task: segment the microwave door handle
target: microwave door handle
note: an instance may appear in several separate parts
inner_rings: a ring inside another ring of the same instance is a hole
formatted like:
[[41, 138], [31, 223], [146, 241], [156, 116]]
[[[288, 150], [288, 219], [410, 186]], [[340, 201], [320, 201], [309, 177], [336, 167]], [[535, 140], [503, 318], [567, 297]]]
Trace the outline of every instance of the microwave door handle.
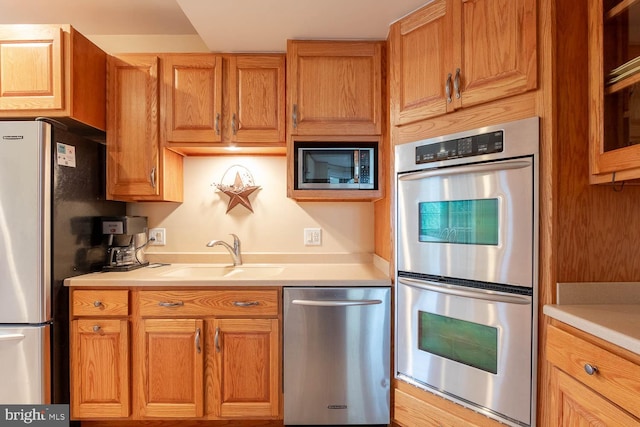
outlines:
[[454, 167], [430, 170], [411, 173], [399, 176], [398, 179], [402, 181], [409, 181], [438, 176], [444, 176], [482, 172], [488, 172], [518, 169], [525, 168], [531, 166], [531, 162], [524, 160], [512, 160], [514, 161], [499, 162], [483, 164], [458, 166]]
[[464, 289], [454, 286], [445, 286], [432, 282], [402, 278], [398, 278], [398, 282], [408, 286], [430, 291], [446, 294], [484, 300], [495, 302], [499, 302], [526, 305], [531, 304], [531, 298], [527, 296], [509, 295], [476, 291], [470, 288], [468, 289]]
[[377, 299], [371, 300], [312, 300], [294, 299], [291, 304], [298, 305], [306, 306], [329, 307], [340, 307], [351, 306], [374, 305], [380, 304], [383, 302]]
[[359, 179], [360, 168], [359, 161], [359, 150], [354, 150], [353, 154], [354, 156], [354, 184], [358, 184], [360, 180]]

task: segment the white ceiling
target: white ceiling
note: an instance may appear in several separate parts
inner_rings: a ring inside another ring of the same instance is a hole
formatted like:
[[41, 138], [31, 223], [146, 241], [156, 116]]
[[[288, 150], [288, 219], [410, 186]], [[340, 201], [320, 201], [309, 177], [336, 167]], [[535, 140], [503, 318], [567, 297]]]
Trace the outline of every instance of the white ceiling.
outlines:
[[199, 35], [209, 50], [219, 52], [253, 52], [286, 51], [286, 39], [386, 39], [389, 24], [421, 6], [430, 0], [0, 0], [0, 24], [38, 23], [71, 24], [84, 35]]

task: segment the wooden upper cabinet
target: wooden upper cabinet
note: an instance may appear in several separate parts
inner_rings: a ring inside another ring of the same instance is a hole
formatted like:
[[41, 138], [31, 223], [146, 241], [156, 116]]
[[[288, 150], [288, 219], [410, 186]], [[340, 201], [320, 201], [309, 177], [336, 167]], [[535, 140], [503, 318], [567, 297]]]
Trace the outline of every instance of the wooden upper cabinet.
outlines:
[[229, 96], [229, 113], [231, 117], [231, 124], [228, 128], [231, 132], [229, 139], [234, 142], [243, 143], [280, 143], [284, 146], [285, 138], [285, 55], [234, 55], [226, 57], [229, 62], [228, 82]]
[[220, 55], [206, 54], [177, 54], [175, 55], [166, 55], [162, 58], [163, 68], [162, 114], [166, 131], [166, 142], [221, 142], [222, 102], [222, 59]]
[[640, 26], [640, 3], [636, 1], [618, 1], [588, 0], [589, 32], [589, 91], [590, 163], [591, 183], [603, 183], [640, 178], [640, 78], [640, 44], [631, 30]]
[[106, 53], [69, 25], [0, 25], [0, 118], [22, 118], [42, 116], [55, 117], [61, 120], [72, 119], [66, 122], [71, 125], [88, 126], [105, 131], [106, 121]]
[[535, 89], [537, 85], [536, 0], [436, 0], [392, 25], [390, 35], [390, 87], [392, 124], [397, 126], [440, 115], [463, 108], [491, 101]]
[[203, 154], [210, 148], [219, 148], [238, 143], [243, 146], [279, 146], [284, 153], [285, 143], [285, 122], [284, 117], [285, 91], [285, 63], [283, 54], [262, 55], [204, 54], [165, 54], [161, 56], [163, 72], [163, 87], [161, 97], [161, 119], [164, 123], [164, 135], [162, 139], [172, 149], [185, 154]]
[[159, 57], [153, 54], [143, 55], [124, 55], [117, 57], [109, 56], [108, 67], [108, 112], [107, 135], [107, 194], [110, 199], [129, 201], [182, 201], [183, 194], [182, 181], [183, 172], [181, 156], [161, 146], [159, 140], [158, 96], [159, 90]]
[[357, 41], [307, 41], [289, 40], [287, 51], [287, 113], [290, 117], [288, 129], [291, 135], [380, 135], [382, 118], [382, 70], [383, 42]]

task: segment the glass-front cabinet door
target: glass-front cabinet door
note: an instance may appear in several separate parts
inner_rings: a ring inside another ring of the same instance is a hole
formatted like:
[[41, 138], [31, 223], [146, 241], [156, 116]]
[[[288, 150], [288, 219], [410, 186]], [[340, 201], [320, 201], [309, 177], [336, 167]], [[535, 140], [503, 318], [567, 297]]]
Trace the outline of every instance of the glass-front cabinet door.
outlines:
[[609, 182], [640, 178], [640, 0], [589, 0], [589, 36], [590, 132], [591, 151], [590, 164], [592, 183]]

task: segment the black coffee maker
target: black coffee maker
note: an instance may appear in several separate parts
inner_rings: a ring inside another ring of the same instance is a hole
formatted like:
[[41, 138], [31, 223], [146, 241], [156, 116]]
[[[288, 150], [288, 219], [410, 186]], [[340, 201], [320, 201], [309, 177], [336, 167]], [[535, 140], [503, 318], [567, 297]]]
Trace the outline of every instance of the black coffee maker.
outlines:
[[147, 217], [137, 216], [120, 216], [116, 217], [101, 217], [103, 234], [109, 235], [108, 241], [107, 262], [103, 269], [109, 271], [128, 271], [148, 265], [145, 254], [145, 249], [149, 242], [148, 237]]

